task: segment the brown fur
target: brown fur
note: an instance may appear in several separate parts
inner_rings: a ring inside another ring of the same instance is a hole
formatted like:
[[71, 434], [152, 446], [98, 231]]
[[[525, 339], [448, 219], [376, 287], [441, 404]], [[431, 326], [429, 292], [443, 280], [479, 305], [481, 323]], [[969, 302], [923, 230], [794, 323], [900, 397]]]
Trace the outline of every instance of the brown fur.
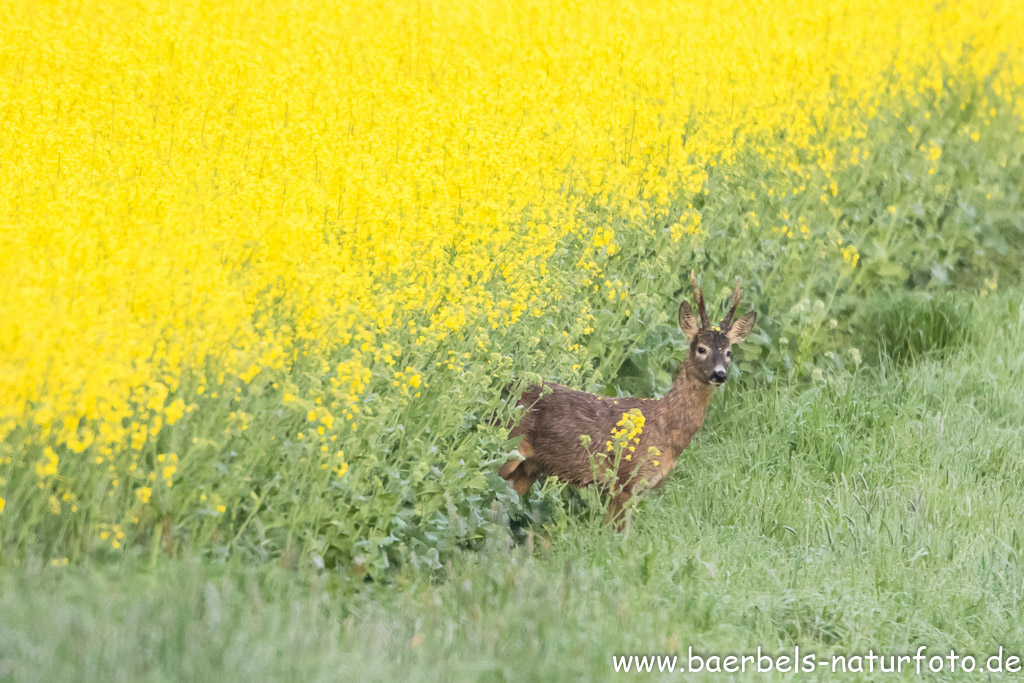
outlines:
[[702, 295], [693, 284], [701, 318], [700, 324], [686, 301], [680, 305], [680, 325], [691, 341], [688, 355], [681, 365], [670, 390], [660, 399], [603, 397], [551, 383], [528, 388], [516, 403], [526, 410], [518, 423], [511, 429], [510, 438], [522, 437], [518, 447], [521, 458], [510, 459], [499, 468], [499, 475], [508, 480], [519, 495], [523, 496], [541, 475], [550, 475], [579, 488], [595, 484], [595, 472], [600, 478], [614, 461], [599, 456], [624, 413], [635, 408], [644, 415], [645, 423], [630, 459], [620, 458], [607, 519], [620, 525], [622, 508], [632, 496], [661, 484], [704, 421], [714, 385], [723, 383], [731, 358], [731, 345], [745, 338], [752, 328], [756, 315], [753, 310], [732, 324], [731, 318], [739, 299], [739, 284], [733, 295], [733, 307], [720, 326], [708, 324]]

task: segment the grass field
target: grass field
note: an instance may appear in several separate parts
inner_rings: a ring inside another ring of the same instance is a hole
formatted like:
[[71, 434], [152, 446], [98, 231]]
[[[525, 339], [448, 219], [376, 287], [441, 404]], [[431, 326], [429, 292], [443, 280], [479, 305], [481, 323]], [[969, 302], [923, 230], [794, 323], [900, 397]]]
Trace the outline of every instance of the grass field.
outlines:
[[[1021, 379], [1021, 265], [1024, 260], [1024, 23], [1015, 2], [695, 3], [370, 2], [184, 3], [15, 0], [0, 28], [0, 568], [0, 678], [164, 679], [183, 678], [606, 678], [612, 653], [786, 649], [903, 651], [917, 644], [986, 653], [1001, 644], [1020, 653]], [[713, 400], [707, 424], [662, 491], [642, 501], [624, 537], [599, 526], [602, 502], [546, 482], [521, 501], [495, 471], [514, 446], [491, 417], [510, 415], [508, 389], [549, 378], [597, 393], [653, 396], [665, 391], [686, 346], [674, 318], [692, 267], [716, 307], [740, 276], [759, 325], [737, 352], [732, 380]]]
[[979, 302], [960, 300], [971, 331], [960, 347], [935, 350], [902, 365], [886, 362], [813, 384], [731, 385], [713, 402], [709, 425], [661, 493], [646, 498], [629, 533], [617, 537], [587, 513], [569, 512], [536, 530], [531, 544], [496, 544], [458, 557], [437, 573], [409, 569], [352, 594], [335, 571], [283, 570], [272, 565], [208, 564], [196, 558], [53, 569], [36, 565], [6, 570], [0, 600], [0, 672], [17, 680], [293, 679], [298, 680], [553, 680], [610, 678], [612, 653], [729, 652], [801, 648], [820, 653], [912, 653], [923, 643], [934, 653], [989, 654], [999, 647], [1024, 652], [1024, 567], [1022, 561], [1024, 405], [1016, 398], [1024, 388], [1024, 353], [1016, 342], [1024, 331], [1023, 291], [1017, 288]]

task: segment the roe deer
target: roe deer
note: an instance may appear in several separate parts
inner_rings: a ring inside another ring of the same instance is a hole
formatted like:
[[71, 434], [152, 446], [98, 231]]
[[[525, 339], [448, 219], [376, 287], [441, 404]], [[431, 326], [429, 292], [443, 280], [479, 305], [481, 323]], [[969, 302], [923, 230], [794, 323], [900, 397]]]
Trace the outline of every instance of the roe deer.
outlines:
[[499, 475], [511, 483], [515, 491], [523, 497], [540, 475], [550, 475], [579, 488], [596, 482], [612, 492], [606, 520], [620, 527], [622, 507], [636, 494], [661, 484], [704, 421], [713, 387], [725, 383], [732, 355], [730, 346], [747, 338], [753, 327], [757, 313], [752, 310], [733, 322], [741, 291], [739, 279], [733, 292], [730, 310], [718, 326], [709, 323], [702, 290], [698, 289], [695, 274], [691, 271], [691, 283], [700, 319], [699, 324], [689, 303], [684, 300], [679, 309], [679, 325], [690, 340], [688, 355], [681, 364], [670, 390], [660, 399], [599, 396], [549, 382], [528, 388], [516, 403], [525, 409], [521, 418], [510, 431], [510, 438], [522, 437], [517, 449], [522, 458], [512, 458], [499, 467]]

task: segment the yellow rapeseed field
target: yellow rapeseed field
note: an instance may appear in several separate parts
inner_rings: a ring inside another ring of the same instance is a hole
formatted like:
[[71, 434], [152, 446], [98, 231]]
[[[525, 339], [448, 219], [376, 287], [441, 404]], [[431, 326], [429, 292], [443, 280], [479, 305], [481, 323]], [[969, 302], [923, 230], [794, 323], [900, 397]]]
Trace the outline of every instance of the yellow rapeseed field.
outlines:
[[[116, 549], [149, 506], [161, 504], [173, 523], [193, 504], [218, 517], [238, 504], [194, 481], [182, 504], [168, 505], [167, 493], [212, 452], [179, 425], [213, 419], [216, 429], [239, 436], [279, 409], [298, 409], [305, 428], [292, 437], [316, 442], [312, 471], [337, 480], [352, 476], [364, 455], [348, 444], [370, 421], [361, 398], [375, 380], [397, 397], [413, 399], [471, 349], [495, 353], [489, 332], [528, 323], [567, 296], [551, 257], [564, 239], [582, 244], [569, 268], [624, 301], [630, 293], [604, 270], [630, 230], [649, 230], [662, 219], [673, 242], [700, 242], [706, 227], [691, 200], [705, 189], [708, 168], [729, 166], [740, 152], [753, 152], [799, 177], [829, 177], [868, 160], [869, 143], [840, 159], [828, 140], [862, 140], [877, 110], [939, 97], [949, 75], [991, 81], [1000, 105], [1024, 117], [1021, 9], [1012, 1], [714, 2], [396, 2], [153, 2], [10, 0], [0, 25], [0, 508], [70, 515], [92, 511], [90, 536]], [[849, 269], [861, 258], [854, 234], [844, 240], [803, 226], [776, 229], [783, 239], [814, 241]], [[243, 389], [260, 377], [274, 399], [203, 415], [203, 400]], [[785, 188], [828, 203], [841, 189], [829, 181], [818, 187]], [[588, 308], [581, 308], [577, 334], [592, 333]]]

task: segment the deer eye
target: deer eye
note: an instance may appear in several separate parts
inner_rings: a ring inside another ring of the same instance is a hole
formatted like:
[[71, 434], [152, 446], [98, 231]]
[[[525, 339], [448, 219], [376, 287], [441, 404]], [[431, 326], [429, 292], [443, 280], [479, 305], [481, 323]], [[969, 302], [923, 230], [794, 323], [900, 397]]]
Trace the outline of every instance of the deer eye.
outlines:
[[697, 353], [700, 355], [705, 355], [708, 351], [707, 347], [702, 346], [698, 346], [697, 349]]
[[726, 357], [730, 359], [732, 358], [732, 354], [731, 350], [727, 350], [726, 353]]

